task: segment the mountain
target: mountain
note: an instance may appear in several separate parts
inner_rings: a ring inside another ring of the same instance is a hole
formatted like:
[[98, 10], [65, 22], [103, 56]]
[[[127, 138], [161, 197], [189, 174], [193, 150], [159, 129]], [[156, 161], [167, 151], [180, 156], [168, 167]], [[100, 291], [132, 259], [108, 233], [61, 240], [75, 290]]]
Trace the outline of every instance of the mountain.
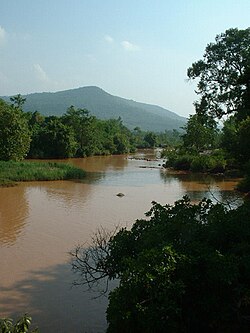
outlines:
[[[124, 125], [131, 129], [135, 128], [137, 126], [143, 130], [162, 131], [176, 129], [178, 129], [186, 123], [186, 118], [180, 116], [170, 111], [159, 106], [136, 102], [134, 101], [112, 95], [97, 87], [91, 86], [51, 93], [46, 92], [42, 93], [36, 93], [25, 95], [26, 101], [23, 107], [24, 111], [37, 111], [46, 116], [55, 115], [60, 116], [66, 112], [67, 108], [72, 105], [78, 108], [85, 108], [90, 111], [91, 114], [101, 119], [108, 119], [121, 117]], [[9, 97], [4, 97], [5, 100], [9, 100]]]

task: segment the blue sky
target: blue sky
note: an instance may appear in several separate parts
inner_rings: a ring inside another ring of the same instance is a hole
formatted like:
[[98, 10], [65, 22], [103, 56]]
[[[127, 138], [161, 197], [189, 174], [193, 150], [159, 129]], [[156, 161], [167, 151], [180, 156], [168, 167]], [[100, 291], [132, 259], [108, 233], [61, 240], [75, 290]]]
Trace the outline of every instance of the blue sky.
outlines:
[[250, 26], [250, 0], [128, 0], [124, 1], [104, 0], [0, 0], [0, 95], [10, 95], [69, 89], [92, 85], [98, 86], [111, 94], [138, 101], [160, 105], [185, 117], [194, 112], [193, 103], [196, 98], [195, 91], [195, 83], [187, 82], [186, 71], [193, 62], [201, 58], [208, 43], [214, 41], [215, 36], [230, 28], [244, 29]]

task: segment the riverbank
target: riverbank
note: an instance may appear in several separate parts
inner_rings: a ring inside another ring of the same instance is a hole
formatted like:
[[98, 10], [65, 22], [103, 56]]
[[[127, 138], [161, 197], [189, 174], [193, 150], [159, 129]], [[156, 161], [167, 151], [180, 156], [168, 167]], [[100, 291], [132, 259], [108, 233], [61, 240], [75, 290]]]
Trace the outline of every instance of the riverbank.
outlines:
[[83, 179], [86, 175], [85, 171], [70, 164], [53, 162], [38, 162], [24, 161], [20, 162], [8, 161], [0, 161], [0, 186], [13, 186], [16, 182], [33, 181], [43, 181], [62, 180], [79, 179]]

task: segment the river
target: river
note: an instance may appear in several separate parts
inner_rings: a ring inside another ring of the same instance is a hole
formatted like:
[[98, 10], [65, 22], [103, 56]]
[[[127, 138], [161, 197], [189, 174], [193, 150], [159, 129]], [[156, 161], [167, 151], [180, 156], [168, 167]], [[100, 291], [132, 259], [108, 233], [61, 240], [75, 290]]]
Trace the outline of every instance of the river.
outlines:
[[[0, 317], [16, 317], [28, 312], [33, 318], [33, 323], [39, 327], [41, 333], [63, 332], [86, 333], [106, 332], [105, 312], [108, 302], [106, 297], [94, 299], [95, 293], [84, 292], [81, 287], [72, 287], [73, 276], [70, 265], [68, 252], [79, 244], [87, 244], [98, 227], [102, 226], [110, 230], [114, 229], [117, 225], [130, 227], [136, 219], [144, 217], [144, 213], [150, 209], [153, 200], [163, 204], [167, 203], [172, 204], [186, 194], [195, 202], [206, 196], [212, 199], [234, 204], [241, 199], [233, 189], [238, 180], [227, 180], [222, 177], [203, 176], [171, 173], [161, 168], [162, 160], [156, 160], [157, 151], [142, 151], [132, 156], [119, 156], [91, 157], [65, 161], [76, 165], [88, 171], [87, 178], [82, 181], [33, 182], [21, 183], [17, 187], [0, 188]], [[124, 197], [118, 197], [117, 193], [123, 193]]]

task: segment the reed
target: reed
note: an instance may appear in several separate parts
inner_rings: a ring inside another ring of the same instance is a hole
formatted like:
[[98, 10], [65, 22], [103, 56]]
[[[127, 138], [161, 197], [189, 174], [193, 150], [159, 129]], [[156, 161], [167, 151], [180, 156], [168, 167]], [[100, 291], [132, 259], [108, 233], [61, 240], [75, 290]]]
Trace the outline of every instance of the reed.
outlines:
[[65, 163], [49, 162], [44, 162], [24, 161], [20, 162], [8, 161], [0, 161], [0, 185], [5, 186], [10, 186], [13, 182], [24, 181], [47, 181], [58, 180], [81, 179], [85, 177], [86, 173], [83, 169], [77, 168], [70, 164]]

